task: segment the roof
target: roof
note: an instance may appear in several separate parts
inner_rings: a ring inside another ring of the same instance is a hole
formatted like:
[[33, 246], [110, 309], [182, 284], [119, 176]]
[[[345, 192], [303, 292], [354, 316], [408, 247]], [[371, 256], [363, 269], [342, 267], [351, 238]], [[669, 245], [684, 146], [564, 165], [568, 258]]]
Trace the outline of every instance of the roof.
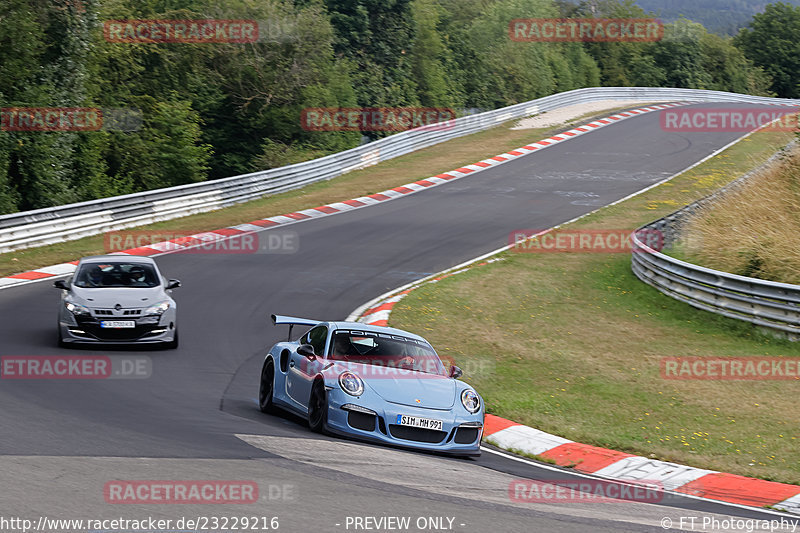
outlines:
[[154, 264], [155, 262], [152, 258], [144, 256], [124, 255], [99, 255], [97, 256], [90, 256], [84, 257], [79, 261], [82, 263], [114, 262], [141, 263], [145, 263]]

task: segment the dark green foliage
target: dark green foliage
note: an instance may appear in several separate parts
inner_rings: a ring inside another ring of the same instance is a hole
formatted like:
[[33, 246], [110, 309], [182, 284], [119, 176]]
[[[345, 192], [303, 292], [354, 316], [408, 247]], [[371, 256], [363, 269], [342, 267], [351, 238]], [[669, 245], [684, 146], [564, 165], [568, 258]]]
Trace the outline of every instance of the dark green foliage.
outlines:
[[[571, 89], [601, 85], [695, 87], [766, 95], [771, 89], [785, 96], [798, 93], [800, 13], [789, 6], [769, 6], [736, 41], [708, 33], [701, 25], [682, 19], [670, 25], [664, 40], [656, 43], [523, 43], [510, 40], [507, 27], [512, 18], [553, 17], [643, 17], [647, 13], [629, 0], [260, 0], [6, 0], [0, 4], [0, 106], [38, 107], [59, 106], [133, 110], [141, 114], [141, 125], [131, 130], [56, 133], [0, 131], [0, 214], [195, 182], [295, 163], [357, 146], [361, 140], [359, 132], [311, 132], [300, 127], [301, 110], [311, 107], [345, 107], [418, 106], [491, 109]], [[248, 19], [260, 21], [260, 41], [246, 44], [112, 43], [103, 38], [103, 21], [116, 19]], [[364, 132], [375, 139], [386, 133]]]
[[742, 30], [734, 40], [748, 58], [763, 69], [772, 79], [771, 89], [780, 97], [797, 98], [800, 93], [800, 24], [800, 7], [779, 3], [768, 5], [763, 13], [756, 15], [748, 28]]

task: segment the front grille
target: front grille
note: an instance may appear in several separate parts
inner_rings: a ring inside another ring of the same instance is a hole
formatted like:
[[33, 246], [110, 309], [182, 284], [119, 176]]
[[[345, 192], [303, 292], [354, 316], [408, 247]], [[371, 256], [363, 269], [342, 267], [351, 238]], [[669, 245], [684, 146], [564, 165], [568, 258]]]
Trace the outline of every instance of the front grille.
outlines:
[[132, 340], [136, 340], [148, 334], [153, 330], [162, 327], [157, 324], [147, 324], [145, 325], [137, 324], [135, 328], [122, 328], [118, 329], [110, 328], [101, 328], [99, 323], [92, 320], [79, 319], [78, 320], [79, 327], [98, 340], [121, 341]]
[[469, 444], [475, 441], [478, 437], [479, 432], [481, 428], [473, 427], [459, 427], [456, 432], [455, 441], [458, 444]]
[[[128, 309], [119, 311], [120, 316], [140, 316], [142, 312], [140, 309]], [[96, 316], [115, 316], [115, 312], [113, 310], [103, 309], [96, 309], [93, 311]]]
[[375, 431], [375, 426], [376, 416], [372, 414], [358, 412], [356, 411], [348, 411], [348, 424], [354, 428], [367, 431]]
[[389, 430], [392, 436], [399, 439], [427, 443], [440, 443], [445, 437], [447, 432], [435, 430], [390, 424], [389, 426]]

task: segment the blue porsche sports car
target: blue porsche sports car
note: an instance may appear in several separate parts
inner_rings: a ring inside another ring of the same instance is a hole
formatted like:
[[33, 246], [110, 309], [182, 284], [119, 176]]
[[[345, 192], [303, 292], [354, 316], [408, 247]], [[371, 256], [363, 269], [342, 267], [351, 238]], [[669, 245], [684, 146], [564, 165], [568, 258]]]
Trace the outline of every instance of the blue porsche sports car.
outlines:
[[[397, 329], [350, 322], [328, 322], [272, 315], [274, 325], [289, 325], [289, 341], [276, 343], [265, 357], [260, 378], [259, 403], [261, 411], [269, 412], [276, 406], [307, 418], [312, 431], [325, 432], [394, 445], [458, 455], [479, 455], [484, 418], [483, 400], [472, 387], [458, 379], [462, 371], [454, 365], [448, 371], [430, 344], [422, 337]], [[298, 340], [291, 340], [293, 326], [311, 327]]]

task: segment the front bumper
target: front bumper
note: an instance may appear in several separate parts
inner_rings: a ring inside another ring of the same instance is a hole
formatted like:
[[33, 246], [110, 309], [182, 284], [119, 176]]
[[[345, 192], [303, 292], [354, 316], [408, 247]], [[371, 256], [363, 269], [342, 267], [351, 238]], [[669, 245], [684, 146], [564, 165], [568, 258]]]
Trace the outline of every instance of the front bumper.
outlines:
[[[451, 409], [431, 409], [390, 403], [382, 399], [376, 401], [372, 398], [365, 400], [365, 396], [375, 396], [367, 394], [358, 399], [345, 393], [336, 386], [328, 390], [328, 412], [327, 429], [333, 433], [396, 446], [443, 453], [454, 455], [475, 456], [480, 455], [480, 443], [483, 431], [483, 412], [470, 414], [464, 410], [463, 414], [456, 412], [462, 407], [458, 403]], [[441, 431], [400, 426], [396, 424], [398, 415], [407, 415], [444, 421]]]
[[[63, 312], [59, 319], [59, 326], [62, 342], [67, 343], [100, 343], [104, 344], [159, 343], [170, 342], [174, 340], [176, 332], [176, 322], [170, 317], [142, 317], [134, 320], [136, 326], [132, 328], [102, 328], [100, 324], [101, 319], [96, 317], [74, 316], [68, 316]], [[101, 320], [114, 319], [118, 320], [121, 318], [105, 318]]]

